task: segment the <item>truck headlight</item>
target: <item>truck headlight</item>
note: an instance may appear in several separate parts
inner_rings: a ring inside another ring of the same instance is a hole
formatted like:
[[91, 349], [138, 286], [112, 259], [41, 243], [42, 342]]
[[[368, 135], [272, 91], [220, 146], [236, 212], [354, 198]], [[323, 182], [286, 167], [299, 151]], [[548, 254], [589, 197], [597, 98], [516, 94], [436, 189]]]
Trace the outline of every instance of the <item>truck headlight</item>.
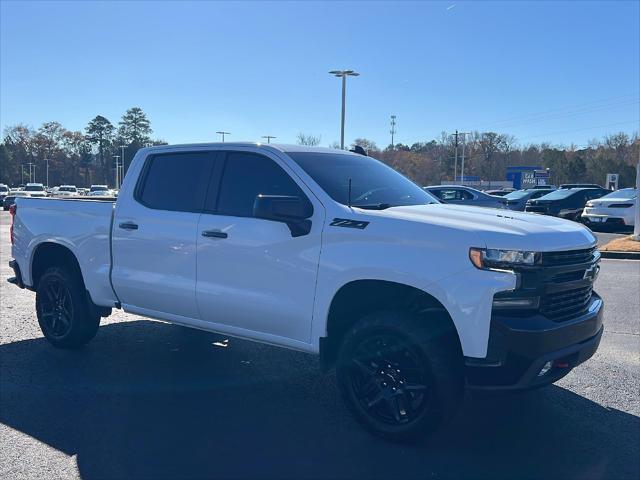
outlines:
[[519, 265], [526, 266], [531, 266], [536, 264], [538, 256], [535, 252], [527, 251], [492, 249], [487, 249], [471, 248], [469, 251], [469, 257], [474, 266], [480, 269], [507, 269], [511, 267]]

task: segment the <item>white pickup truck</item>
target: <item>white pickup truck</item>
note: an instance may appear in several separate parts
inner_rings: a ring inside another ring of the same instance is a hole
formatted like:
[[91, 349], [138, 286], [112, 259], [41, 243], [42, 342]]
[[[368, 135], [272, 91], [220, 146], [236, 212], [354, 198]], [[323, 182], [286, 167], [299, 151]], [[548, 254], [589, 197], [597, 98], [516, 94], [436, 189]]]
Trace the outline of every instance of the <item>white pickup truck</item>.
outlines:
[[190, 327], [318, 354], [323, 369], [336, 369], [339, 387], [350, 410], [367, 429], [392, 440], [409, 440], [433, 428], [454, 413], [466, 387], [490, 389], [527, 389], [556, 381], [596, 352], [602, 333], [603, 302], [593, 290], [600, 259], [594, 236], [587, 228], [567, 220], [513, 211], [440, 204], [434, 197], [383, 163], [361, 154], [330, 149], [257, 144], [225, 143], [144, 148], [136, 154], [116, 201], [18, 198], [12, 210], [13, 284], [36, 291], [37, 318], [46, 338], [57, 348], [80, 347], [95, 336], [101, 319], [114, 308]]

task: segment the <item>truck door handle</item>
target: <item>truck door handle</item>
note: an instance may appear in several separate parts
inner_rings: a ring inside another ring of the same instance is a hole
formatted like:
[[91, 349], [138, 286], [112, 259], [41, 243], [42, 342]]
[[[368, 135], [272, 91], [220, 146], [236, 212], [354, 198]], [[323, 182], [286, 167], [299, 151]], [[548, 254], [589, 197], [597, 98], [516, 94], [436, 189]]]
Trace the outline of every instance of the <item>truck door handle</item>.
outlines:
[[219, 230], [206, 230], [201, 232], [203, 237], [212, 238], [227, 238], [228, 234]]
[[130, 222], [124, 222], [119, 224], [119, 228], [127, 230], [136, 230], [138, 229], [138, 225], [134, 223]]

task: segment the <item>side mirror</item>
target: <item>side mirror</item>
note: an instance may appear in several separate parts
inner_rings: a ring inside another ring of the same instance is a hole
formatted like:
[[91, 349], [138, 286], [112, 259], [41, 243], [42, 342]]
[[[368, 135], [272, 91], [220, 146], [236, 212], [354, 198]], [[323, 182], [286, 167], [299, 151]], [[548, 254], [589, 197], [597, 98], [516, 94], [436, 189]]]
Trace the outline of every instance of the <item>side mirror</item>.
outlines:
[[309, 219], [313, 214], [313, 207], [308, 200], [297, 196], [267, 195], [258, 195], [254, 201], [253, 212], [254, 217], [258, 218], [286, 223], [290, 230], [293, 237], [307, 235], [310, 231], [312, 223]]

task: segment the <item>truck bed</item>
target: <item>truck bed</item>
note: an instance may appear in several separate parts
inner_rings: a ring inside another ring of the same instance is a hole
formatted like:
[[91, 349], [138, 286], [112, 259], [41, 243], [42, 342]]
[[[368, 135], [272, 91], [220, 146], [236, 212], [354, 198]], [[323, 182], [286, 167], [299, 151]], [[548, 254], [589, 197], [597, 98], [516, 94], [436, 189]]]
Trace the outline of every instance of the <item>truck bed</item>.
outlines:
[[111, 255], [111, 227], [115, 201], [107, 198], [71, 198], [67, 199], [45, 198], [25, 198], [16, 198], [17, 213], [15, 219], [15, 238], [14, 251], [26, 286], [32, 286], [31, 270], [30, 266], [35, 252], [35, 247], [45, 242], [55, 243], [69, 248], [78, 259], [86, 287], [96, 305], [113, 306], [117, 300], [110, 283]]

